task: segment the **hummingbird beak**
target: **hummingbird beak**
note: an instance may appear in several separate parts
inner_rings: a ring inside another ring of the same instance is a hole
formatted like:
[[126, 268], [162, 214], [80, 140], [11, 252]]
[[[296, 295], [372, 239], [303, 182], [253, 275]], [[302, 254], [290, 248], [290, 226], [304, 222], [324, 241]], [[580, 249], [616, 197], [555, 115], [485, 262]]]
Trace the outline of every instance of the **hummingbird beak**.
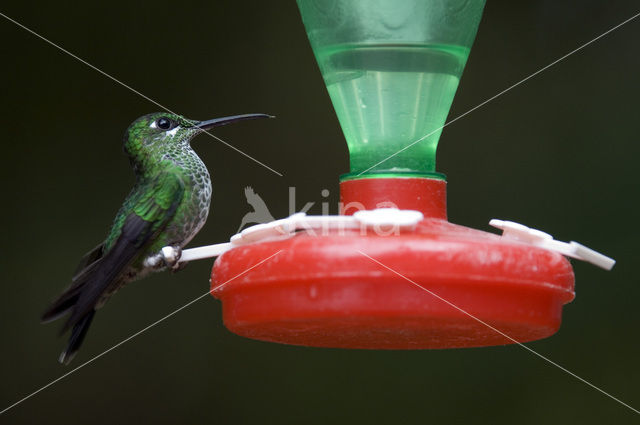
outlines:
[[245, 114], [241, 115], [238, 115], [219, 118], [204, 121], [196, 122], [195, 127], [203, 130], [207, 130], [212, 128], [217, 127], [236, 122], [245, 120], [249, 120], [263, 118], [275, 118], [275, 116], [264, 114]]

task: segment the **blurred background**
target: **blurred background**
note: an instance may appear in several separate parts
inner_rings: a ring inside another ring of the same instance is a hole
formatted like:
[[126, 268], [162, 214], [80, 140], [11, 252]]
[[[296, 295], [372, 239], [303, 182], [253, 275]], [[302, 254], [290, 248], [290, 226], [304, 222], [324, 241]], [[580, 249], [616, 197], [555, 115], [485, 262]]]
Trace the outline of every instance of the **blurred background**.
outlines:
[[[240, 424], [413, 423], [633, 423], [638, 415], [518, 346], [432, 351], [358, 351], [296, 347], [247, 340], [229, 333], [221, 322], [221, 303], [208, 296], [0, 416], [2, 424], [229, 423]], [[444, 129], [438, 152], [438, 170], [448, 175], [449, 218], [452, 222], [488, 231], [490, 218], [510, 219], [548, 232], [561, 240], [576, 240], [619, 260], [612, 272], [575, 262], [577, 299], [565, 307], [563, 326], [555, 336], [526, 345], [638, 409], [640, 405], [639, 287], [636, 219], [640, 186], [637, 101], [640, 95], [639, 18], [620, 28]], [[201, 136], [192, 143], [213, 174], [214, 199], [208, 223], [190, 246], [226, 241], [237, 229], [244, 214], [250, 211], [242, 189], [251, 185], [278, 218], [289, 214], [288, 187], [296, 187], [297, 210], [314, 201], [311, 213], [320, 213], [323, 200], [337, 213], [339, 175], [349, 170], [346, 145], [293, 1], [263, 2], [128, 2], [116, 0], [108, 2], [4, 2], [0, 11], [172, 110], [195, 119], [262, 111], [279, 117], [216, 129], [218, 136], [284, 175], [277, 175], [209, 137]], [[60, 324], [40, 325], [39, 314], [67, 284], [80, 256], [103, 239], [134, 179], [121, 147], [122, 133], [133, 119], [160, 108], [0, 17], [2, 157], [0, 176], [5, 191], [1, 208], [0, 309], [3, 345], [0, 355], [0, 410], [206, 292], [212, 261], [195, 262], [178, 274], [159, 274], [122, 289], [97, 316], [83, 348], [69, 368], [56, 362], [66, 340], [57, 336]], [[449, 117], [454, 118], [639, 12], [636, 0], [489, 1]]]

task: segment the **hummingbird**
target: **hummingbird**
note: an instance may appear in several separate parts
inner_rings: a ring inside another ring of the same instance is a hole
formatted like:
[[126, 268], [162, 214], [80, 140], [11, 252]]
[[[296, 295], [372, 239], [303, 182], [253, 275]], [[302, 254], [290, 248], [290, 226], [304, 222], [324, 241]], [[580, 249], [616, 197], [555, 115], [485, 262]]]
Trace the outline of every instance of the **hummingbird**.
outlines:
[[142, 278], [155, 271], [178, 270], [181, 250], [201, 229], [209, 213], [212, 190], [211, 178], [206, 166], [192, 148], [190, 142], [193, 137], [210, 129], [238, 121], [273, 117], [266, 114], [244, 114], [202, 121], [191, 120], [172, 113], [159, 112], [145, 115], [135, 120], [126, 130], [123, 140], [124, 153], [128, 156], [136, 178], [134, 186], [118, 212], [106, 239], [83, 257], [72, 278], [71, 284], [49, 307], [41, 317], [44, 323], [69, 315], [61, 330], [61, 334], [71, 329], [67, 346], [59, 358], [60, 363], [68, 364], [80, 348], [96, 312], [123, 285]]

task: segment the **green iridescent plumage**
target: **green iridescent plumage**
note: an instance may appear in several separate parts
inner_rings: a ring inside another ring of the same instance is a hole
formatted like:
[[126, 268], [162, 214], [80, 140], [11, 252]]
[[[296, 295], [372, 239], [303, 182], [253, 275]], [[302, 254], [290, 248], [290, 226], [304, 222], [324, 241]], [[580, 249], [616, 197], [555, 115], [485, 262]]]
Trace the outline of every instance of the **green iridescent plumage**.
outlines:
[[72, 284], [49, 308], [42, 317], [43, 321], [51, 321], [69, 313], [63, 331], [72, 328], [69, 344], [60, 357], [61, 362], [68, 363], [81, 345], [95, 313], [113, 293], [126, 283], [139, 279], [151, 272], [176, 267], [177, 260], [168, 260], [162, 256], [163, 262], [148, 262], [150, 258], [159, 258], [161, 249], [166, 246], [172, 246], [177, 252], [190, 241], [205, 223], [209, 210], [212, 189], [210, 176], [204, 164], [190, 146], [190, 140], [197, 134], [210, 128], [242, 120], [269, 117], [263, 114], [249, 114], [198, 122], [171, 113], [154, 113], [139, 118], [130, 125], [124, 136], [124, 151], [129, 157], [136, 176], [136, 183], [118, 212], [106, 240], [83, 258], [72, 280]]

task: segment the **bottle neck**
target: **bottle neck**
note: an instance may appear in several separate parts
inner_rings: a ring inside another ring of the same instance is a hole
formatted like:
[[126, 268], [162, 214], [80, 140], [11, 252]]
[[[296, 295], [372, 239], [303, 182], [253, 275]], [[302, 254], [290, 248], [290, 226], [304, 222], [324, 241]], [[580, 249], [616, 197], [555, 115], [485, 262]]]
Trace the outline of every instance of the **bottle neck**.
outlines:
[[446, 180], [423, 178], [362, 178], [345, 180], [340, 183], [341, 205], [341, 215], [351, 215], [360, 209], [393, 208], [415, 210], [422, 212], [426, 218], [432, 218], [447, 219], [446, 202]]

